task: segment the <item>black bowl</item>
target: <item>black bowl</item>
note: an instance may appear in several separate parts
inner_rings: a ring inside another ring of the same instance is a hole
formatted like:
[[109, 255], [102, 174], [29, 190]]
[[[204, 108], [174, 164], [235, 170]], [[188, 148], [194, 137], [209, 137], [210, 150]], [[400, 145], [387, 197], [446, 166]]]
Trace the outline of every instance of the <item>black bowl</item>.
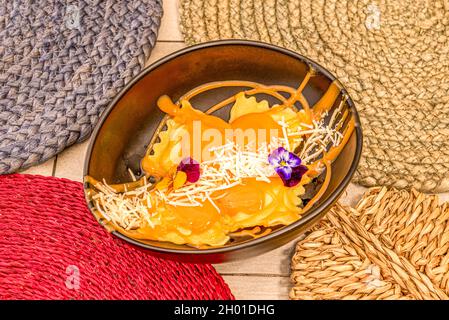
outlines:
[[[294, 52], [273, 45], [251, 41], [237, 40], [228, 40], [205, 43], [180, 50], [150, 65], [132, 80], [128, 84], [109, 105], [102, 115], [94, 131], [85, 160], [84, 174], [100, 180], [104, 178], [109, 184], [129, 182], [128, 168], [138, 175], [140, 171], [140, 162], [155, 131], [164, 116], [155, 104], [160, 95], [168, 95], [175, 101], [191, 89], [207, 82], [227, 80], [240, 80], [253, 81], [265, 84], [279, 84], [297, 87], [311, 65], [316, 71], [316, 76], [312, 77], [303, 92], [311, 106], [317, 101], [336, 78], [324, 68], [313, 61]], [[297, 237], [324, 215], [338, 199], [350, 181], [358, 165], [362, 148], [362, 134], [358, 115], [353, 102], [343, 88], [335, 106], [345, 94], [347, 98], [346, 107], [350, 110], [356, 122], [355, 130], [341, 153], [332, 165], [332, 177], [328, 188], [319, 201], [299, 220], [287, 226], [278, 229], [262, 237], [242, 242], [232, 243], [222, 247], [207, 249], [196, 249], [188, 246], [156, 241], [143, 241], [132, 239], [118, 232], [112, 232], [118, 237], [132, 244], [164, 257], [186, 261], [205, 262], [222, 262], [254, 256], [278, 247]], [[195, 98], [195, 107], [205, 110], [216, 102], [243, 89], [241, 88], [227, 88], [213, 94], [205, 94]], [[84, 186], [85, 191], [89, 187], [86, 182]], [[86, 197], [90, 210], [92, 205]]]

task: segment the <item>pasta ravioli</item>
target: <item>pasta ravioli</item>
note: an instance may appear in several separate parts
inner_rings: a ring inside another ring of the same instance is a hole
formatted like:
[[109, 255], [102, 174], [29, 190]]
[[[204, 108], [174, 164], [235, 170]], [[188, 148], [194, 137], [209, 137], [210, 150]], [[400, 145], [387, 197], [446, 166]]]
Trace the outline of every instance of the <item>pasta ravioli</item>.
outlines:
[[[132, 186], [118, 188], [88, 177], [87, 181], [93, 186], [91, 196], [100, 219], [114, 229], [136, 239], [164, 241], [201, 247], [226, 245], [233, 237], [249, 236], [256, 237], [270, 232], [272, 227], [290, 224], [299, 219], [308, 207], [303, 205], [301, 198], [305, 191], [304, 186], [325, 169], [330, 174], [329, 161], [325, 153], [338, 153], [338, 148], [350, 133], [350, 128], [344, 134], [323, 125], [323, 116], [311, 113], [307, 106], [298, 111], [291, 105], [302, 97], [300, 91], [290, 90], [291, 98], [287, 100], [273, 89], [271, 93], [281, 101], [272, 107], [266, 100], [258, 101], [251, 94], [270, 90], [263, 86], [255, 87], [245, 92], [241, 92], [220, 104], [212, 107], [212, 111], [232, 102], [228, 121], [195, 109], [190, 103], [188, 94], [175, 104], [165, 95], [158, 100], [158, 107], [168, 115], [141, 163], [146, 175]], [[308, 145], [312, 136], [325, 146], [331, 144], [331, 149]], [[326, 97], [329, 108], [336, 102], [338, 90], [333, 95]], [[217, 85], [208, 84], [190, 95], [198, 94]], [[153, 185], [146, 179], [151, 176], [157, 180]], [[297, 155], [302, 153], [302, 159], [310, 158], [307, 164]], [[330, 125], [338, 125], [336, 118]], [[321, 159], [315, 159], [316, 154], [321, 154]], [[325, 108], [321, 107], [322, 114], [327, 112]]]

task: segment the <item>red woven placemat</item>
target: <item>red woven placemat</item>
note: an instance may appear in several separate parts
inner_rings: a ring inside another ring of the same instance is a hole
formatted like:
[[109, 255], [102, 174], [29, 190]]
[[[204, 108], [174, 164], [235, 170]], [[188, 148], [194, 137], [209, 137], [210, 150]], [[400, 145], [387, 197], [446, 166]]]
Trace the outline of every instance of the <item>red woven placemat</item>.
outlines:
[[182, 263], [158, 258], [141, 251], [109, 234], [100, 226], [87, 209], [83, 195], [82, 184], [65, 179], [29, 175], [13, 174], [0, 177], [0, 299], [234, 299], [227, 285], [211, 265]]

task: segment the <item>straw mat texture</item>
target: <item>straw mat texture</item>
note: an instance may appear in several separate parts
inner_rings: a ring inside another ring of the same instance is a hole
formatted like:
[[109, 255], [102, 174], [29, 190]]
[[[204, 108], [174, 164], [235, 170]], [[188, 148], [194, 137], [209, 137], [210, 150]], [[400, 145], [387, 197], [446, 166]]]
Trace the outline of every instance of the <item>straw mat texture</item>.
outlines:
[[162, 13], [162, 0], [131, 0], [125, 1], [101, 0], [49, 0], [33, 1], [0, 1], [0, 174], [11, 173], [45, 161], [72, 144], [85, 140], [90, 134], [102, 111], [121, 88], [142, 69], [155, 43]]
[[265, 0], [180, 0], [181, 31], [187, 43], [192, 44], [213, 39], [244, 38], [268, 42], [294, 50], [322, 64], [341, 80], [348, 90], [361, 114], [365, 138], [363, 156], [354, 181], [367, 186], [383, 185], [399, 188], [413, 187], [424, 192], [436, 192], [449, 191], [449, 58], [449, 0], [423, 1], [401, 0]]
[[292, 272], [291, 277], [293, 284], [290, 294], [290, 299], [449, 299], [449, 203], [440, 204], [437, 196], [426, 195], [413, 190], [409, 192], [377, 187], [369, 190], [364, 196], [355, 209], [338, 205], [333, 208], [325, 218], [312, 228], [310, 233], [297, 244], [295, 253], [292, 259]]
[[87, 209], [81, 183], [59, 178], [15, 174], [0, 176], [0, 300], [5, 299], [233, 299], [233, 295], [224, 281], [211, 265], [181, 263], [157, 258], [111, 235], [98, 223]]

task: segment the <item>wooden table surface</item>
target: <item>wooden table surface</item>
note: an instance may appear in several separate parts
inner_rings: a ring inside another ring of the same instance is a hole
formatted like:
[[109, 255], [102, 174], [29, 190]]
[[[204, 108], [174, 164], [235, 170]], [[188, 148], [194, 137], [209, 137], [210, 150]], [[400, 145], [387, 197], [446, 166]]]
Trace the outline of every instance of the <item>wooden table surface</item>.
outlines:
[[[290, 269], [290, 260], [294, 249], [295, 241], [282, 247], [255, 258], [225, 264], [215, 265], [216, 269], [225, 279], [237, 299], [288, 299], [288, 294], [290, 287], [289, 273]], [[82, 181], [82, 169], [88, 141], [71, 147], [57, 156], [43, 164], [27, 169], [22, 173], [36, 174], [66, 178], [77, 181]], [[164, 14], [159, 32], [158, 40], [149, 60], [149, 64], [179, 49], [185, 47], [178, 26], [177, 0], [164, 0]], [[344, 204], [354, 205], [366, 189], [362, 187], [351, 184], [341, 200]]]

